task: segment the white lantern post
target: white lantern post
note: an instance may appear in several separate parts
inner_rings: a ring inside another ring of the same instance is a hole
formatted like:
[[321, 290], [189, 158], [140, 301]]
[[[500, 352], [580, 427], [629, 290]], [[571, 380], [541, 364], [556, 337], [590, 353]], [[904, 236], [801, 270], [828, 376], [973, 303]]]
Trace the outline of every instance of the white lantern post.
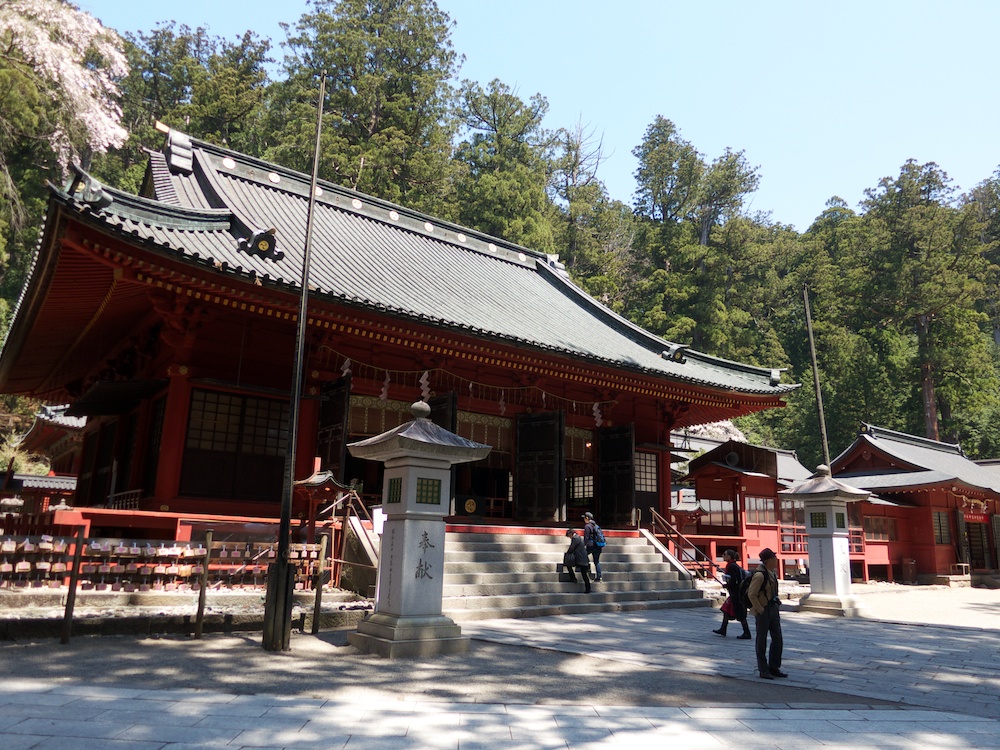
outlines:
[[800, 611], [810, 611], [847, 617], [860, 616], [861, 603], [852, 595], [848, 519], [848, 504], [868, 499], [870, 492], [851, 487], [833, 478], [828, 466], [820, 465], [813, 477], [788, 490], [777, 493], [784, 498], [803, 501], [808, 540], [810, 592], [800, 600]]
[[349, 642], [361, 650], [390, 658], [466, 652], [470, 643], [455, 622], [442, 614], [445, 538], [445, 516], [449, 513], [451, 465], [486, 458], [492, 447], [465, 439], [435, 424], [428, 419], [430, 408], [425, 402], [416, 402], [411, 408], [414, 420], [378, 436], [347, 445], [354, 457], [385, 462], [382, 507], [386, 515], [379, 556], [375, 611], [358, 625], [357, 632], [348, 635]]

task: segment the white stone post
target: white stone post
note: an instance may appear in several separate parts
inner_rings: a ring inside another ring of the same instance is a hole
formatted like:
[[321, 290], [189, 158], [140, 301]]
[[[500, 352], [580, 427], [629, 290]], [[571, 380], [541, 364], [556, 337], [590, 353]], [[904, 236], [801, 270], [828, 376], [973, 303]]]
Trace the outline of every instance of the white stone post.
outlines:
[[442, 613], [446, 517], [449, 512], [451, 465], [484, 458], [492, 448], [457, 436], [426, 419], [431, 408], [419, 401], [411, 407], [415, 420], [373, 438], [348, 445], [354, 457], [385, 461], [382, 508], [386, 517], [380, 548], [375, 612], [358, 625], [357, 632], [349, 634], [349, 642], [363, 651], [388, 657], [417, 656], [468, 651], [468, 639], [461, 635], [461, 628]]
[[803, 500], [808, 538], [810, 592], [800, 600], [800, 610], [850, 617], [860, 616], [860, 602], [852, 595], [848, 522], [848, 504], [866, 499], [870, 493], [844, 484], [832, 478], [828, 466], [820, 465], [812, 478], [778, 494], [786, 498]]

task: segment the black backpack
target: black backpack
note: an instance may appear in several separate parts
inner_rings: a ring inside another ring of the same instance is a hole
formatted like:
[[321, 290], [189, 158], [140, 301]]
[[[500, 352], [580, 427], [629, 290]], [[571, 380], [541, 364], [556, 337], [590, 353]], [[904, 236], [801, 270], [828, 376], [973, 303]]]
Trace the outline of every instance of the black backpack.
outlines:
[[739, 599], [747, 609], [752, 609], [754, 605], [750, 602], [749, 595], [749, 586], [754, 575], [761, 572], [760, 570], [751, 572], [747, 571], [740, 582], [739, 589]]

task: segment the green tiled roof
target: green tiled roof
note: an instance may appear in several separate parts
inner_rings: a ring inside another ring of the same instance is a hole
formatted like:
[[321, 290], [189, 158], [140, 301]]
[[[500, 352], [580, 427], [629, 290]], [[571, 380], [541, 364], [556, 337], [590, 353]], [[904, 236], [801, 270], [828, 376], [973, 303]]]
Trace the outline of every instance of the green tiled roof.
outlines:
[[[602, 305], [573, 284], [555, 258], [355, 192], [324, 182], [317, 198], [309, 293], [336, 303], [430, 324], [476, 337], [558, 353], [580, 360], [740, 394], [781, 395], [798, 386], [780, 383], [780, 372], [723, 360], [684, 348], [676, 358], [664, 355], [672, 344], [639, 328]], [[60, 191], [56, 198], [106, 229], [153, 246], [178, 258], [267, 285], [299, 289], [309, 187], [308, 176], [192, 139], [189, 159], [172, 159], [170, 143], [165, 155], [152, 154], [146, 189], [155, 197], [143, 198], [104, 188], [104, 202], [86, 202]], [[255, 230], [275, 228], [278, 246], [285, 256], [276, 262], [246, 253], [237, 244]], [[170, 137], [184, 145], [187, 137], [173, 132]]]

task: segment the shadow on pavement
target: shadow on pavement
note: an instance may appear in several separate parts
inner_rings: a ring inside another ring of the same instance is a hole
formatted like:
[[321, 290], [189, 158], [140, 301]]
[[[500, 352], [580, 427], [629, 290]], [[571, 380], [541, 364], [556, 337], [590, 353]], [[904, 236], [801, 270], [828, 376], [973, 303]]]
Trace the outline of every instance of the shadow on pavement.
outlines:
[[468, 654], [418, 659], [388, 660], [359, 653], [345, 642], [348, 630], [326, 631], [317, 636], [294, 635], [289, 653], [264, 652], [258, 634], [214, 635], [199, 641], [179, 637], [145, 638], [117, 637], [79, 638], [64, 646], [49, 642], [0, 644], [0, 677], [159, 690], [190, 688], [233, 694], [272, 694], [345, 700], [363, 698], [501, 703], [546, 703], [662, 706], [732, 703], [789, 703], [895, 705], [889, 702], [866, 699], [781, 684], [709, 675], [684, 674], [659, 668], [531, 648], [474, 641]]

